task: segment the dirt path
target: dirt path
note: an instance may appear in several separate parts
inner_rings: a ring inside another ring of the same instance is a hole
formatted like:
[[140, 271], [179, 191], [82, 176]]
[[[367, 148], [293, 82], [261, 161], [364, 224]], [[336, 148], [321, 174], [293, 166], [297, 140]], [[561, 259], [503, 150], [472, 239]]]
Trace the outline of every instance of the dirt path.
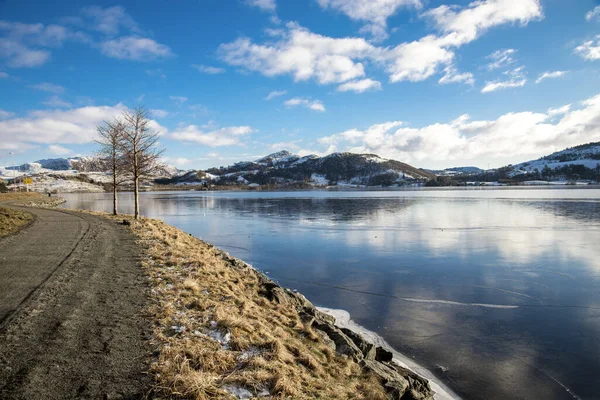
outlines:
[[17, 235], [0, 240], [0, 399], [67, 399], [71, 398], [110, 399], [135, 399], [143, 397], [150, 384], [150, 379], [145, 373], [151, 350], [146, 340], [150, 334], [150, 327], [142, 315], [146, 302], [146, 283], [137, 262], [138, 253], [134, 236], [121, 226], [101, 217], [56, 210], [26, 209], [35, 215], [36, 221]]

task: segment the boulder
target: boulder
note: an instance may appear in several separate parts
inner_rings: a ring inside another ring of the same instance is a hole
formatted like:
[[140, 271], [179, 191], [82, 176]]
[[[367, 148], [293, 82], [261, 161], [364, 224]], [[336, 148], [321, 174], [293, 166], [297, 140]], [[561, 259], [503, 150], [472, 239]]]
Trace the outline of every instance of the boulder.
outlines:
[[315, 320], [312, 327], [322, 331], [335, 343], [337, 353], [346, 355], [352, 358], [356, 361], [361, 361], [364, 357], [363, 352], [357, 346], [352, 339], [342, 332], [342, 330], [333, 325], [316, 320]]

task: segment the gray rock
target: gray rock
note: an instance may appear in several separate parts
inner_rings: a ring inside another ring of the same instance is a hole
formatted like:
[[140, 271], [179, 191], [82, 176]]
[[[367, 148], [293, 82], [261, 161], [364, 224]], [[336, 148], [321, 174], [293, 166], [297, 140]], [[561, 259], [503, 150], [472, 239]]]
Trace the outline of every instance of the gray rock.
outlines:
[[363, 360], [364, 356], [360, 348], [358, 348], [351, 338], [342, 332], [342, 330], [333, 325], [327, 323], [323, 323], [319, 320], [315, 320], [313, 327], [324, 332], [335, 344], [337, 353], [346, 355], [357, 361]]

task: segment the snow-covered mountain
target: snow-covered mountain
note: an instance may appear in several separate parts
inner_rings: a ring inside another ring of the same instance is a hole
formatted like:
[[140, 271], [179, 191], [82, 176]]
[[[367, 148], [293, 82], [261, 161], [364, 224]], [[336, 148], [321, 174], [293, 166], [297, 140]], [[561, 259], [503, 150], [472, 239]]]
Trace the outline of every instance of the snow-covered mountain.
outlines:
[[[5, 170], [11, 171], [15, 169], [19, 172], [23, 173], [34, 174], [58, 171], [74, 171], [83, 173], [98, 172], [107, 172], [110, 170], [107, 159], [99, 157], [90, 156], [86, 157], [61, 158], [43, 159], [31, 163], [27, 163], [14, 167], [4, 167]], [[163, 165], [154, 176], [172, 176], [181, 172], [175, 167], [167, 165]]]
[[[26, 175], [33, 177], [33, 190], [39, 191], [64, 192], [86, 191], [84, 192], [104, 191], [104, 185], [112, 181], [107, 160], [99, 157], [85, 157], [63, 158], [44, 159], [16, 166], [0, 167], [0, 179], [10, 180]], [[181, 173], [176, 167], [165, 165], [158, 170], [153, 178], [169, 178]]]
[[221, 185], [269, 185], [277, 187], [304, 186], [393, 186], [425, 182], [434, 178], [433, 174], [398, 161], [385, 159], [372, 154], [335, 153], [322, 157], [311, 155], [301, 157], [284, 150], [266, 156], [254, 161], [239, 162], [227, 167], [213, 168], [203, 171], [190, 171], [172, 179], [169, 183], [187, 184], [206, 183], [210, 182]]

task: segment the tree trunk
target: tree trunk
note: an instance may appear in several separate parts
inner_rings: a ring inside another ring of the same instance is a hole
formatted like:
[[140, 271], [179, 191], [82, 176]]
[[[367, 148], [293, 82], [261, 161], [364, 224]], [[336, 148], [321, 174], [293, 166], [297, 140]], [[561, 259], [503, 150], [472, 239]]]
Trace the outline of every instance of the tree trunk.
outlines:
[[134, 219], [138, 219], [139, 215], [139, 179], [137, 176], [134, 180], [134, 200], [135, 204]]
[[[113, 215], [117, 216], [117, 172], [115, 167], [113, 166]], [[113, 165], [114, 164], [115, 161], [113, 161]]]
[[118, 215], [117, 208], [117, 187], [115, 183], [113, 186], [113, 215]]

